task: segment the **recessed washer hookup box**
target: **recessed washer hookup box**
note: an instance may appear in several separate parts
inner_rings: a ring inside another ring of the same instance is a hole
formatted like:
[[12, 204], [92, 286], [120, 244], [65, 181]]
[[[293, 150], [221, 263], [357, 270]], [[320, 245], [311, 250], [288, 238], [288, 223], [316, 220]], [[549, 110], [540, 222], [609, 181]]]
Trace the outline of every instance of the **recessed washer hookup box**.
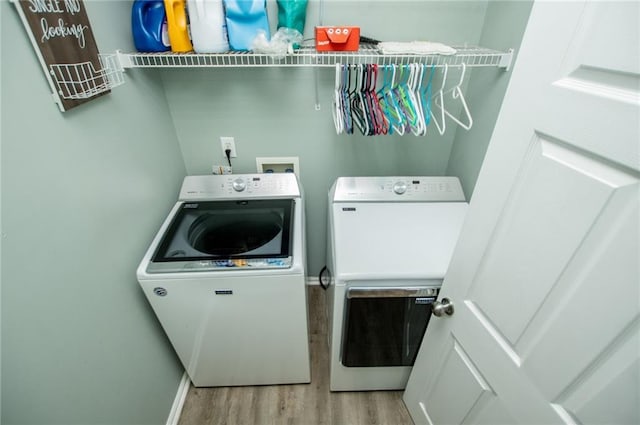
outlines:
[[316, 26], [315, 29], [316, 51], [358, 51], [360, 38], [360, 28], [356, 26]]

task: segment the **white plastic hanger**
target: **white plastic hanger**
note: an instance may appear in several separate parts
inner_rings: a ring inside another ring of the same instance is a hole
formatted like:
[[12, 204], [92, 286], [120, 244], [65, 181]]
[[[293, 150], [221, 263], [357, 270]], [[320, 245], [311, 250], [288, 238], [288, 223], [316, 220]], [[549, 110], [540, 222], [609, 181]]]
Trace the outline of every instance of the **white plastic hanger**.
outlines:
[[414, 106], [417, 119], [416, 126], [411, 128], [414, 135], [421, 136], [426, 134], [426, 127], [422, 105], [422, 104], [419, 100], [419, 91], [421, 87], [422, 79], [424, 71], [424, 66], [416, 63], [410, 64], [411, 72], [409, 82], [409, 95]]
[[465, 99], [462, 91], [461, 86], [465, 77], [466, 67], [465, 63], [462, 63], [462, 68], [460, 80], [458, 84], [450, 90], [452, 94], [452, 99], [460, 99], [466, 119], [467, 123], [463, 123], [443, 107], [442, 109], [446, 115], [450, 118], [456, 123], [466, 130], [469, 130], [473, 124], [473, 120]]
[[[433, 107], [431, 111], [430, 111], [432, 119], [437, 128], [440, 135], [444, 135], [446, 128], [445, 114], [444, 103], [444, 89], [446, 82], [448, 70], [448, 66], [445, 62], [444, 66], [442, 82], [441, 88], [435, 96], [433, 96], [434, 102], [440, 109], [440, 119], [441, 123], [439, 123], [434, 113], [433, 112]], [[437, 103], [439, 99], [440, 103]]]
[[342, 66], [340, 63], [336, 63], [335, 70], [336, 68], [335, 84], [334, 99], [332, 111], [336, 132], [338, 135], [343, 133], [344, 129], [344, 124], [342, 112], [342, 107], [341, 94], [340, 92], [342, 88]]

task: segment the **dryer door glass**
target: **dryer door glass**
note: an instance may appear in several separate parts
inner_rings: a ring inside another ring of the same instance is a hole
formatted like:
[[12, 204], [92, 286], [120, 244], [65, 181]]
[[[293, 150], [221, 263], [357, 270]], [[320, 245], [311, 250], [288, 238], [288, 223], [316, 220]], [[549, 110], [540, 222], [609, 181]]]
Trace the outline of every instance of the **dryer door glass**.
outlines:
[[292, 216], [294, 200], [215, 201], [188, 203], [183, 204], [166, 233], [152, 261], [159, 262], [182, 261], [190, 260], [272, 258], [282, 258], [290, 256]]
[[[413, 366], [416, 357], [431, 315], [432, 307], [435, 296], [426, 296], [416, 293], [416, 288], [406, 291], [402, 288], [391, 288], [387, 291], [378, 289], [352, 288], [347, 292], [345, 321], [343, 329], [342, 354], [342, 364], [347, 367]], [[436, 289], [428, 288], [436, 294]]]

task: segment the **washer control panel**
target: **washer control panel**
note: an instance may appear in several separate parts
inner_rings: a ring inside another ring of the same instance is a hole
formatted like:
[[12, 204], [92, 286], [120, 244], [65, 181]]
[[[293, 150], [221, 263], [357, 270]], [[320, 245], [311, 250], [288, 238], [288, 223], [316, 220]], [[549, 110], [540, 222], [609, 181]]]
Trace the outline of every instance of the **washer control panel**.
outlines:
[[275, 258], [253, 259], [234, 259], [216, 260], [198, 261], [184, 262], [184, 270], [191, 270], [195, 269], [202, 270], [225, 270], [231, 268], [256, 269], [290, 268], [292, 265], [292, 257], [288, 257], [284, 258]]
[[399, 176], [395, 177], [339, 177], [331, 188], [331, 200], [339, 202], [360, 201], [364, 202], [381, 201], [435, 202], [465, 202], [465, 197], [459, 179], [455, 177], [422, 177]]
[[205, 200], [230, 199], [271, 198], [277, 197], [282, 198], [300, 197], [300, 191], [296, 176], [291, 173], [275, 173], [271, 174], [216, 175], [188, 176], [184, 179], [179, 199], [184, 201]]

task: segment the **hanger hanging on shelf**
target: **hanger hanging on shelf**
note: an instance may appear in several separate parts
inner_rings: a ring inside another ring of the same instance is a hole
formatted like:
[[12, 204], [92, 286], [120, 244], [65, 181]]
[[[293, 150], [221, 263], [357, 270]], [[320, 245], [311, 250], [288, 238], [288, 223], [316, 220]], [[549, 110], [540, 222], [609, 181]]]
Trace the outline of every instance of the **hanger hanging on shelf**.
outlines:
[[369, 131], [367, 135], [372, 136], [378, 134], [379, 126], [375, 112], [375, 105], [371, 102], [370, 93], [373, 82], [376, 75], [372, 64], [363, 65], [364, 71], [364, 79], [362, 87], [362, 102], [367, 113], [367, 117], [369, 124]]
[[342, 113], [342, 96], [341, 92], [342, 88], [342, 66], [340, 63], [336, 63], [335, 70], [335, 77], [334, 96], [332, 112], [335, 128], [338, 135], [344, 133], [344, 119]]
[[353, 119], [358, 128], [363, 135], [368, 135], [370, 130], [370, 124], [368, 120], [368, 114], [363, 99], [363, 85], [365, 82], [365, 73], [363, 65], [359, 64], [360, 65], [354, 65], [353, 72], [355, 82], [353, 91], [350, 91], [351, 108]]
[[388, 130], [388, 134], [394, 134], [394, 132], [400, 135], [404, 135], [404, 118], [395, 95], [394, 92], [397, 82], [397, 76], [398, 66], [394, 64], [385, 66], [385, 73], [387, 73], [387, 78], [384, 78], [385, 83], [379, 94], [379, 103], [389, 125]]
[[443, 69], [442, 83], [441, 87], [437, 94], [433, 96], [434, 102], [439, 108], [441, 112], [440, 115], [440, 124], [432, 110], [430, 111], [431, 117], [433, 121], [437, 128], [440, 135], [444, 135], [446, 128], [445, 114], [444, 103], [444, 89], [446, 82], [448, 70], [448, 66], [445, 62]]
[[393, 65], [396, 70], [395, 78], [390, 91], [395, 111], [397, 112], [398, 124], [395, 128], [398, 135], [404, 135], [407, 127], [407, 117], [404, 108], [401, 90], [400, 88], [402, 83], [404, 71], [403, 73], [404, 65]]
[[351, 75], [349, 71], [349, 65], [342, 65], [343, 84], [341, 92], [342, 113], [344, 122], [345, 132], [347, 134], [353, 134], [353, 125], [352, 114], [350, 104], [350, 95]]
[[430, 124], [432, 112], [431, 111], [432, 85], [433, 77], [435, 73], [435, 66], [431, 64], [429, 76], [427, 83], [422, 86], [419, 92], [419, 97], [420, 103], [422, 107], [425, 124], [426, 127]]
[[466, 70], [466, 66], [464, 61], [461, 66], [462, 69], [460, 79], [457, 85], [448, 91], [452, 93], [452, 98], [455, 100], [459, 99], [462, 105], [464, 114], [466, 117], [466, 123], [462, 122], [443, 107], [444, 113], [456, 123], [462, 127], [463, 129], [468, 130], [472, 127], [473, 123], [473, 119], [471, 115], [470, 111], [467, 105], [461, 86], [464, 80]]
[[380, 135], [388, 133], [389, 124], [381, 108], [381, 106], [376, 93], [376, 88], [378, 80], [378, 74], [379, 66], [376, 64], [371, 65], [372, 75], [368, 92], [368, 97], [376, 127], [375, 134]]
[[394, 87], [394, 94], [397, 101], [398, 108], [403, 118], [402, 123], [403, 124], [402, 135], [408, 130], [410, 130], [415, 124], [415, 110], [408, 94], [408, 89], [407, 82], [409, 77], [408, 66], [406, 65], [399, 65], [400, 73], [398, 80], [398, 84]]
[[373, 65], [369, 64], [364, 65], [364, 79], [362, 87], [362, 102], [367, 113], [367, 117], [369, 124], [369, 131], [367, 135], [372, 136], [378, 134], [379, 126], [375, 112], [375, 108], [371, 101], [370, 94], [372, 82], [375, 76]]
[[411, 65], [414, 70], [411, 86], [412, 93], [414, 98], [415, 104], [417, 111], [418, 127], [414, 133], [414, 135], [419, 136], [424, 136], [426, 133], [426, 126], [424, 118], [424, 112], [420, 98], [420, 92], [422, 84], [422, 79], [424, 71], [424, 65], [416, 63]]
[[418, 96], [419, 90], [421, 84], [424, 68], [421, 64], [413, 63], [409, 65], [410, 69], [410, 75], [408, 83], [408, 96], [415, 112], [415, 120], [411, 128], [412, 133], [417, 136], [421, 136], [426, 134], [426, 128], [422, 106]]

